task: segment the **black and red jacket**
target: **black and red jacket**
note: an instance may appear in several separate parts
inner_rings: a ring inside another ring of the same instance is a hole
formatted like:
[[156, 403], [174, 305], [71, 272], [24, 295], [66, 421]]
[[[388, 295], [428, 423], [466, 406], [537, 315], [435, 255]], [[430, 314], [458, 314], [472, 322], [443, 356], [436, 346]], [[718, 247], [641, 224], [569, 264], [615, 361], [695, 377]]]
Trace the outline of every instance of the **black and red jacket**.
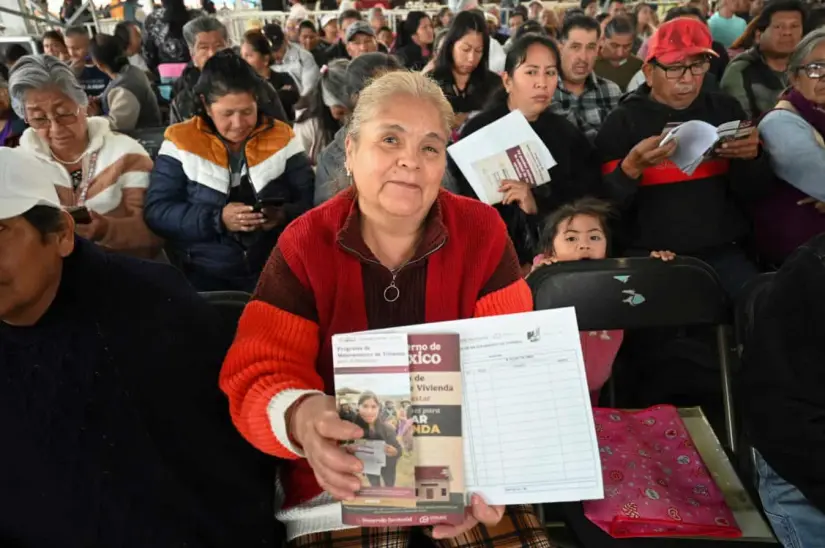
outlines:
[[762, 153], [754, 160], [706, 159], [689, 177], [669, 161], [646, 170], [639, 179], [631, 179], [621, 170], [621, 162], [634, 146], [645, 138], [661, 134], [667, 123], [700, 120], [716, 126], [729, 121], [748, 119], [736, 99], [723, 94], [702, 92], [690, 106], [682, 110], [676, 110], [651, 98], [649, 86], [643, 85], [637, 91], [626, 96], [606, 119], [596, 139], [596, 147], [601, 158], [605, 195], [618, 205], [621, 215], [621, 226], [617, 235], [620, 247], [641, 250], [668, 249], [680, 254], [692, 254], [741, 240], [751, 229], [740, 206], [742, 202], [764, 196], [769, 189], [773, 178], [766, 154]]

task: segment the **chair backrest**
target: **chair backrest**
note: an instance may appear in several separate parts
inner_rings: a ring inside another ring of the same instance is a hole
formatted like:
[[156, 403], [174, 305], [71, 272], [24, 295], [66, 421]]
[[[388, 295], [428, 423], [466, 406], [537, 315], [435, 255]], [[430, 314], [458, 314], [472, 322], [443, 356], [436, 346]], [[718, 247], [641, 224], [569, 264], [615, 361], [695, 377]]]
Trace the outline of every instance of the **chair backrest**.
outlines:
[[755, 317], [760, 307], [763, 303], [771, 288], [775, 273], [771, 272], [762, 274], [750, 281], [741, 291], [735, 304], [734, 318], [738, 353], [741, 357], [745, 345], [752, 335]]
[[566, 262], [542, 267], [528, 278], [537, 310], [571, 306], [575, 307], [580, 331], [728, 324], [730, 320], [727, 297], [716, 274], [709, 265], [697, 259], [686, 257], [679, 257], [667, 263], [657, 259], [643, 258]]
[[201, 292], [200, 294], [206, 301], [217, 309], [223, 319], [227, 323], [227, 327], [236, 328], [241, 315], [246, 305], [251, 297], [248, 293], [240, 291], [215, 291], [211, 292]]
[[151, 157], [153, 161], [156, 159], [164, 139], [164, 135], [167, 127], [156, 127], [154, 128], [146, 128], [138, 129], [123, 133], [138, 141], [144, 148]]

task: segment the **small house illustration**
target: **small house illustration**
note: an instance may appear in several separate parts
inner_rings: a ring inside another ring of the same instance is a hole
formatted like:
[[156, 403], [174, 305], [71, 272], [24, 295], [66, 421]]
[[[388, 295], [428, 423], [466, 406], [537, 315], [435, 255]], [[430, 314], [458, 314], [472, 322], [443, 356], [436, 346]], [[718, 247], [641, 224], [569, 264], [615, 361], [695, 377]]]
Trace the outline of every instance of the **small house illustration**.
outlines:
[[449, 467], [433, 466], [415, 467], [415, 476], [416, 496], [417, 500], [432, 502], [450, 501], [450, 481], [451, 479]]

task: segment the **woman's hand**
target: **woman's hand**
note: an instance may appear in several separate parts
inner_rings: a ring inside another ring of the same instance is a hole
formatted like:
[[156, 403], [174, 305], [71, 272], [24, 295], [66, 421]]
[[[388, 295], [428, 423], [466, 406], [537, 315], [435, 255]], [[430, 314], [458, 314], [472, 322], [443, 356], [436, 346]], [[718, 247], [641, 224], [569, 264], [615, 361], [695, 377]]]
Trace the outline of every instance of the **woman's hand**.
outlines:
[[261, 230], [268, 231], [283, 225], [286, 223], [286, 215], [282, 207], [267, 206], [263, 208], [262, 212], [264, 216], [264, 223], [260, 226]]
[[465, 517], [464, 522], [460, 525], [438, 525], [433, 528], [433, 538], [438, 539], [452, 538], [467, 532], [480, 523], [489, 526], [493, 526], [499, 523], [503, 516], [505, 510], [505, 506], [488, 506], [480, 496], [473, 494], [471, 500], [471, 507], [465, 510]]
[[221, 217], [223, 223], [229, 232], [250, 232], [255, 230], [262, 226], [266, 221], [263, 214], [259, 212], [254, 212], [253, 206], [249, 206], [242, 203], [233, 202], [226, 205], [223, 209]]
[[797, 205], [806, 205], [813, 204], [814, 208], [820, 213], [825, 213], [825, 202], [819, 201], [815, 198], [811, 197], [807, 197], [797, 202]]
[[80, 236], [90, 241], [96, 242], [103, 239], [108, 231], [109, 223], [107, 218], [93, 211], [89, 210], [92, 221], [86, 224], [75, 224], [75, 232]]
[[664, 250], [662, 251], [652, 251], [650, 255], [651, 258], [656, 258], [660, 259], [665, 262], [671, 261], [676, 258], [676, 254], [670, 251]]
[[393, 446], [389, 444], [385, 444], [385, 452], [387, 456], [389, 456], [393, 457], [398, 456], [398, 449]]
[[502, 201], [503, 204], [517, 203], [524, 213], [531, 215], [537, 214], [537, 205], [533, 194], [531, 185], [522, 181], [510, 180], [502, 180], [500, 184], [499, 191], [504, 195]]
[[361, 482], [355, 474], [362, 472], [363, 468], [361, 461], [339, 445], [339, 441], [348, 441], [361, 438], [363, 433], [361, 428], [340, 418], [333, 397], [324, 395], [313, 395], [297, 402], [298, 407], [290, 414], [288, 427], [290, 435], [302, 448], [320, 486], [334, 498], [340, 500], [352, 500], [361, 486]]

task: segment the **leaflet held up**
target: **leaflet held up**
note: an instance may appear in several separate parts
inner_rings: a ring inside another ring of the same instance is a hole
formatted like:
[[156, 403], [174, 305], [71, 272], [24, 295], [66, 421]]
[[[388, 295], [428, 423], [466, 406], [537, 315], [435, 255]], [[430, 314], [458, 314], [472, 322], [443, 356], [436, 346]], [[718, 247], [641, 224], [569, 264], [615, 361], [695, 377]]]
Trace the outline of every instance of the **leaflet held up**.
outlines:
[[448, 152], [481, 201], [493, 205], [502, 202], [502, 193], [498, 190], [502, 180], [519, 180], [535, 186], [544, 184], [550, 181], [548, 170], [557, 164], [554, 158], [520, 111], [516, 110], [448, 147]]

